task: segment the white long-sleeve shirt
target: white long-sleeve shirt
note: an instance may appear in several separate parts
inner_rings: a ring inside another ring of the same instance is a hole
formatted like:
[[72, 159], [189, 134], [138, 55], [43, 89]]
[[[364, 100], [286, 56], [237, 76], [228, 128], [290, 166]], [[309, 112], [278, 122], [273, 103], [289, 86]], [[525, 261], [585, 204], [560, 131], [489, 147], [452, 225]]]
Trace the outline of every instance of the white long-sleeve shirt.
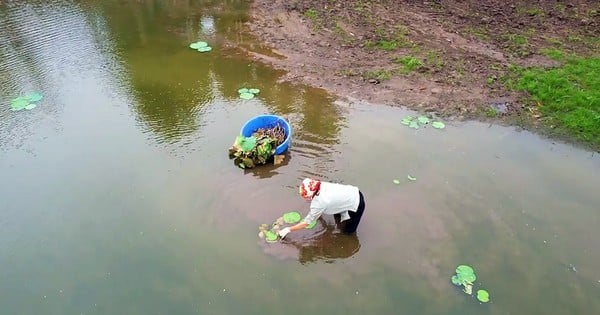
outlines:
[[359, 191], [358, 187], [350, 185], [340, 184], [325, 182], [321, 182], [319, 193], [312, 199], [309, 212], [304, 219], [305, 223], [310, 224], [319, 218], [323, 213], [332, 215], [335, 214], [341, 214], [341, 221], [344, 221], [350, 218], [348, 211], [356, 212], [359, 204]]

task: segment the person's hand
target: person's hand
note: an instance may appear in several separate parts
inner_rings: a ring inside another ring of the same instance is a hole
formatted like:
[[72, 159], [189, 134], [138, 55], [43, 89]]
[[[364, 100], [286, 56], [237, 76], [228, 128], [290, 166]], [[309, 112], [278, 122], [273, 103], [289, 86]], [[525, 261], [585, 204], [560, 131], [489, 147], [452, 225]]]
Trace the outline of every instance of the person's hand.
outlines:
[[281, 229], [278, 233], [281, 239], [285, 238], [286, 235], [290, 232], [291, 232], [291, 231], [290, 227], [286, 227], [286, 228]]

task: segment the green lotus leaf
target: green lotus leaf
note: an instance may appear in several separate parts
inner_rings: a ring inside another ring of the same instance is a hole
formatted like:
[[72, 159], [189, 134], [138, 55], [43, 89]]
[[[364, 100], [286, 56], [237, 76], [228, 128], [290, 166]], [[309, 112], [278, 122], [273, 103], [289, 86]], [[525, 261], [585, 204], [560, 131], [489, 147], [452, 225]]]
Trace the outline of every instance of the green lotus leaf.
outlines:
[[301, 219], [301, 214], [295, 211], [291, 211], [289, 212], [288, 212], [283, 215], [283, 219], [285, 223], [292, 224], [299, 222]]
[[251, 100], [250, 99], [254, 98], [254, 94], [250, 93], [241, 93], [240, 96], [240, 98], [247, 100]]
[[250, 93], [249, 89], [247, 88], [240, 88], [238, 91], [239, 94], [246, 93]]
[[418, 121], [413, 120], [413, 121], [410, 122], [409, 126], [410, 128], [419, 129], [419, 126]]
[[415, 181], [416, 179], [417, 178], [410, 175], [407, 175], [407, 178], [412, 181]]
[[28, 104], [29, 106], [29, 101], [24, 97], [17, 97], [11, 101], [11, 109], [14, 110], [19, 110], [24, 109]]
[[35, 102], [39, 101], [43, 99], [43, 97], [40, 93], [36, 92], [34, 92], [24, 97], [30, 102]]
[[273, 242], [277, 241], [278, 237], [277, 233], [271, 230], [264, 232], [265, 238], [265, 240], [268, 242]]
[[248, 90], [250, 94], [251, 93], [256, 94], [260, 93], [260, 90], [256, 88], [252, 88]]
[[306, 229], [311, 229], [315, 227], [317, 223], [317, 220], [315, 220], [307, 226]]
[[393, 182], [395, 184], [400, 184], [400, 180], [396, 179], [394, 179]]
[[208, 45], [208, 43], [203, 41], [197, 41], [199, 42], [192, 43], [188, 46], [191, 48], [196, 50], [203, 47], [207, 47]]
[[451, 278], [452, 283], [457, 286], [461, 286], [462, 284], [462, 282], [457, 275], [453, 275]]
[[256, 145], [256, 143], [257, 139], [255, 137], [251, 136], [252, 137], [246, 137], [240, 140], [242, 141], [239, 143], [242, 149], [242, 151], [247, 152], [251, 151]]
[[445, 126], [446, 125], [442, 122], [436, 121], [431, 124], [431, 126], [434, 128], [439, 129], [443, 129]]
[[414, 119], [414, 117], [410, 116], [406, 116], [408, 117], [403, 118], [401, 122], [404, 126], [405, 125], [409, 126]]
[[462, 279], [468, 283], [472, 283], [475, 282], [476, 278], [476, 275], [474, 274], [469, 274], [471, 275], [466, 275], [460, 276], [461, 278]]
[[474, 272], [473, 268], [467, 265], [460, 265], [456, 268], [456, 272], [459, 277], [462, 273], [464, 275], [467, 274], [474, 274]]
[[472, 267], [465, 265], [459, 265], [456, 269], [456, 273], [459, 279], [463, 281], [463, 282], [472, 283], [476, 280], [476, 276]]
[[26, 107], [25, 105], [25, 109], [30, 110], [36, 107], [37, 105], [33, 103], [28, 104]]
[[212, 47], [208, 46], [204, 46], [206, 47], [201, 47], [197, 48], [197, 51], [202, 52], [208, 52], [212, 50]]
[[418, 116], [418, 122], [422, 124], [426, 124], [429, 123], [430, 120], [428, 120], [430, 119], [424, 116], [420, 116], [419, 118]]
[[477, 291], [477, 298], [479, 301], [484, 303], [489, 302], [489, 293], [485, 290], [482, 289]]

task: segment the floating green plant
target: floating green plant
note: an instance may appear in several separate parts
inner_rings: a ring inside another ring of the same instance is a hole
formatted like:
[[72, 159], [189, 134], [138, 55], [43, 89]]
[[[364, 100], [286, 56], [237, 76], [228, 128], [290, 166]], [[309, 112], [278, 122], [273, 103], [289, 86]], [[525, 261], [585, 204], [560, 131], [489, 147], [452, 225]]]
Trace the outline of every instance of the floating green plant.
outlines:
[[441, 129], [445, 128], [445, 124], [442, 122], [436, 121], [431, 124], [432, 127], [437, 129]]
[[428, 118], [424, 116], [421, 116], [417, 118], [417, 119], [420, 125], [421, 124], [428, 124], [430, 122], [429, 118]]
[[25, 96], [21, 96], [17, 97], [12, 100], [11, 101], [11, 110], [14, 111], [19, 111], [24, 109], [29, 110], [33, 109], [33, 108], [37, 107], [36, 101], [37, 102], [38, 102], [43, 99], [43, 97], [40, 93], [36, 92], [34, 92]]
[[429, 124], [434, 128], [439, 129], [443, 129], [445, 126], [444, 122], [436, 121], [431, 122], [430, 118], [423, 116], [415, 117], [411, 116], [407, 116], [401, 120], [401, 124], [408, 126], [409, 128], [418, 129], [423, 126]]
[[242, 88], [238, 90], [238, 91], [240, 98], [247, 100], [254, 98], [259, 92], [260, 94], [260, 90], [255, 88]]
[[265, 232], [265, 240], [268, 242], [276, 242], [278, 238], [278, 234], [273, 231], [270, 230]]
[[207, 52], [212, 50], [212, 47], [209, 46], [207, 42], [202, 41], [198, 41], [190, 44], [189, 47], [196, 50], [200, 52]]
[[489, 302], [489, 294], [486, 290], [482, 290], [482, 289], [477, 291], [477, 299], [481, 302], [485, 303]]
[[[471, 296], [473, 292], [473, 284], [477, 278], [474, 271], [472, 267], [467, 265], [460, 265], [455, 270], [456, 274], [451, 277], [451, 282], [455, 285], [463, 288], [463, 292]], [[486, 290], [480, 289], [477, 292], [476, 297], [480, 302], [487, 303], [489, 300], [489, 294]]]
[[473, 268], [467, 265], [459, 265], [456, 269], [456, 275], [462, 280], [469, 283], [473, 283], [476, 279], [476, 276], [474, 272]]
[[285, 223], [292, 224], [299, 222], [301, 219], [301, 214], [295, 211], [290, 211], [292, 212], [288, 212], [283, 215], [283, 219]]
[[236, 140], [236, 144], [240, 146], [242, 150], [242, 151], [247, 152], [251, 151], [256, 145], [257, 141], [256, 137], [252, 136], [248, 137], [246, 137], [239, 135], [241, 136], [237, 136]]

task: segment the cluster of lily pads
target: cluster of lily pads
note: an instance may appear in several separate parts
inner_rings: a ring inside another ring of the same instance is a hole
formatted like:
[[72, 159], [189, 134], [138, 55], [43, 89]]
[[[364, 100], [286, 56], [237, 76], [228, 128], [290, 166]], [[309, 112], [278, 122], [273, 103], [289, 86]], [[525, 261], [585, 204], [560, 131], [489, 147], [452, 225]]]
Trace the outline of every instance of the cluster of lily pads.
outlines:
[[208, 52], [212, 50], [212, 47], [209, 46], [207, 42], [202, 41], [198, 41], [190, 44], [189, 47], [196, 50], [200, 52]]
[[[295, 211], [291, 211], [285, 213], [280, 217], [273, 222], [270, 226], [267, 224], [263, 224], [259, 226], [259, 238], [264, 239], [266, 242], [271, 243], [277, 242], [279, 237], [278, 232], [284, 225], [289, 224], [295, 224], [301, 221], [301, 216], [299, 212]], [[315, 227], [317, 222], [316, 220], [306, 227], [306, 229], [311, 229]]]
[[[464, 287], [462, 291], [471, 296], [473, 292], [473, 283], [477, 278], [473, 269], [473, 268], [467, 265], [459, 265], [456, 269], [456, 274], [451, 277], [451, 282], [455, 285], [460, 287]], [[483, 303], [489, 302], [489, 293], [483, 289], [479, 289], [476, 296], [479, 301]]]
[[443, 122], [439, 121], [431, 121], [428, 117], [424, 116], [415, 117], [411, 116], [406, 116], [408, 117], [403, 118], [401, 122], [402, 124], [414, 129], [418, 129], [423, 126], [429, 124], [431, 124], [432, 127], [437, 129], [441, 129], [445, 128], [445, 124]]
[[260, 94], [260, 90], [256, 88], [242, 88], [238, 90], [239, 96], [242, 99], [248, 100], [254, 98], [259, 92]]
[[40, 101], [43, 97], [40, 93], [36, 92], [34, 92], [24, 96], [20, 96], [16, 98], [11, 101], [11, 110], [15, 111], [19, 111], [24, 109], [29, 110], [30, 110], [36, 107], [37, 105], [36, 103]]

